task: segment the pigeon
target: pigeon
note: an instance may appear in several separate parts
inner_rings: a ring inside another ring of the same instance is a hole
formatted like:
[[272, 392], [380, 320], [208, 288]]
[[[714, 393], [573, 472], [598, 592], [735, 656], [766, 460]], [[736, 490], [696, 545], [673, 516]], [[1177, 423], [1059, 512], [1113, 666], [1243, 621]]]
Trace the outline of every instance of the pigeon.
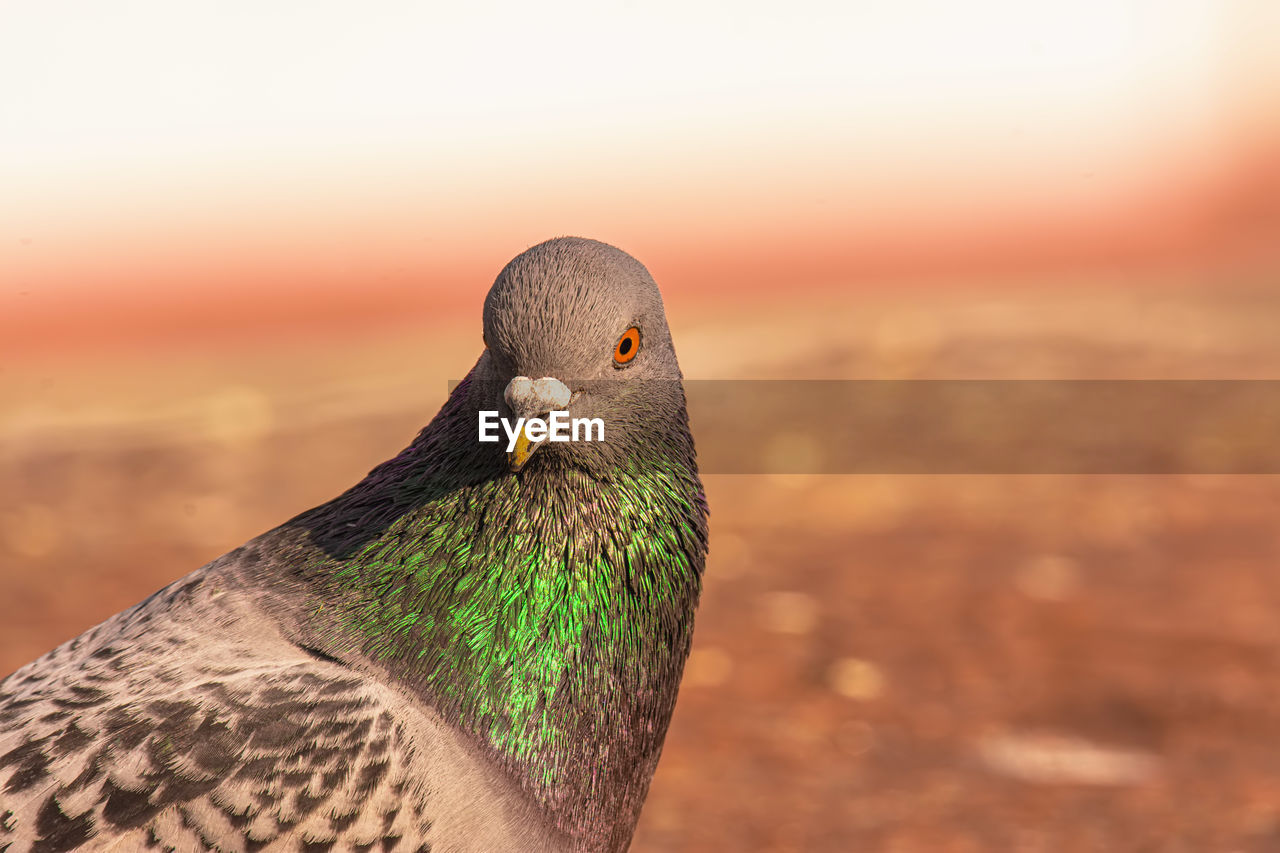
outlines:
[[[208, 851], [619, 851], [628, 848], [668, 729], [691, 640], [708, 543], [706, 497], [697, 469], [680, 372], [658, 287], [644, 266], [618, 248], [582, 238], [556, 238], [522, 252], [501, 271], [483, 302], [484, 351], [412, 444], [343, 494], [247, 542], [0, 680], [0, 851], [132, 850]], [[603, 426], [565, 441], [531, 426], [556, 411]], [[486, 412], [520, 426], [514, 440], [480, 441], [479, 418]]]

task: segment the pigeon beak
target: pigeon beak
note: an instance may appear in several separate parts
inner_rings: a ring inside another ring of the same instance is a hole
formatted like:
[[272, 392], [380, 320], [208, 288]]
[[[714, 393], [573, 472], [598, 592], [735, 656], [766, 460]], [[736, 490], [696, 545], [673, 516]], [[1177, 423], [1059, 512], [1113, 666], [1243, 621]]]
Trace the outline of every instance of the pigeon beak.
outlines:
[[545, 440], [532, 440], [528, 434], [528, 419], [533, 418], [545, 418], [551, 411], [566, 411], [572, 395], [568, 388], [559, 380], [553, 377], [545, 377], [535, 380], [522, 376], [516, 376], [508, 384], [504, 393], [504, 399], [517, 418], [523, 418], [514, 448], [507, 454], [511, 472], [519, 472]]
[[518, 473], [527, 463], [542, 442], [533, 442], [528, 436], [524, 426], [516, 438], [515, 448], [508, 454], [508, 461], [511, 472]]

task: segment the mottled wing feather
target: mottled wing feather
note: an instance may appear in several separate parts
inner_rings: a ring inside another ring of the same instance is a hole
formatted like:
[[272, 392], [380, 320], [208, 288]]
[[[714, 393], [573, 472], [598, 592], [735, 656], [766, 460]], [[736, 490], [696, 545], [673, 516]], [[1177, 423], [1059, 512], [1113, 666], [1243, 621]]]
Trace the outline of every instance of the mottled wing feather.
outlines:
[[247, 630], [244, 619], [201, 586], [206, 578], [197, 573], [0, 681], [0, 852], [151, 849], [183, 851], [330, 850], [426, 850], [429, 827], [421, 762], [415, 767], [415, 743], [395, 713], [396, 695], [367, 677], [293, 647], [282, 655], [279, 637]]
[[328, 678], [303, 663], [268, 671], [209, 672], [161, 697], [134, 700], [82, 685], [44, 684], [35, 673], [5, 686], [0, 705], [0, 848], [9, 843], [9, 852], [72, 849], [82, 844], [97, 848], [244, 851], [268, 849], [422, 849], [428, 829], [423, 791], [409, 783], [407, 758], [412, 748], [391, 714], [358, 678]]

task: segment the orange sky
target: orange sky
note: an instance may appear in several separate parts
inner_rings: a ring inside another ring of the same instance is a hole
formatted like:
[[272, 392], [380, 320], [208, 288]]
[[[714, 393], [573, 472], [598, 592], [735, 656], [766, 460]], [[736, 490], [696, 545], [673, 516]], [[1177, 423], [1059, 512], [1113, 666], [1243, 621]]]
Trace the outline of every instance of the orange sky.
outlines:
[[642, 258], [669, 292], [854, 285], [923, 276], [936, 280], [1027, 271], [1199, 264], [1280, 243], [1280, 62], [1260, 34], [1277, 13], [1265, 0], [1143, 0], [1045, 5], [983, 0], [959, 13], [953, 4], [920, 0], [891, 7], [812, 3], [807, 17], [756, 4], [651, 10], [566, 4], [565, 17], [515, 15], [502, 27], [452, 11], [446, 41], [421, 4], [389, 3], [383, 20], [340, 2], [299, 5], [298, 16], [263, 19], [253, 4], [227, 3], [199, 13], [145, 0], [118, 15], [71, 24], [27, 9], [0, 43], [0, 176], [8, 190], [0, 212], [0, 353], [177, 339], [230, 330], [246, 334], [473, 309], [504, 260], [545, 237], [572, 232], [614, 242]]

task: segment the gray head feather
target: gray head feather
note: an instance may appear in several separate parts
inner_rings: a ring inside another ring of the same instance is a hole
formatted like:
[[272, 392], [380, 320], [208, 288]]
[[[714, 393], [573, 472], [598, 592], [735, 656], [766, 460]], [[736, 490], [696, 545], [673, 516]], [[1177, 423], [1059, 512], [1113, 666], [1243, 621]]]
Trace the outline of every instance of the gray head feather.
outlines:
[[[633, 453], [645, 436], [685, 428], [681, 375], [657, 284], [640, 261], [613, 246], [584, 238], [562, 237], [536, 245], [512, 260], [499, 274], [485, 300], [483, 316], [486, 350], [474, 369], [481, 406], [512, 413], [501, 392], [514, 377], [553, 377], [566, 384], [574, 396], [568, 410], [571, 417], [603, 418], [606, 438], [604, 443], [575, 442], [550, 445], [539, 452], [544, 464], [567, 461], [602, 473], [602, 469]], [[633, 359], [620, 366], [613, 356], [620, 337], [633, 327], [640, 331], [640, 346]]]

